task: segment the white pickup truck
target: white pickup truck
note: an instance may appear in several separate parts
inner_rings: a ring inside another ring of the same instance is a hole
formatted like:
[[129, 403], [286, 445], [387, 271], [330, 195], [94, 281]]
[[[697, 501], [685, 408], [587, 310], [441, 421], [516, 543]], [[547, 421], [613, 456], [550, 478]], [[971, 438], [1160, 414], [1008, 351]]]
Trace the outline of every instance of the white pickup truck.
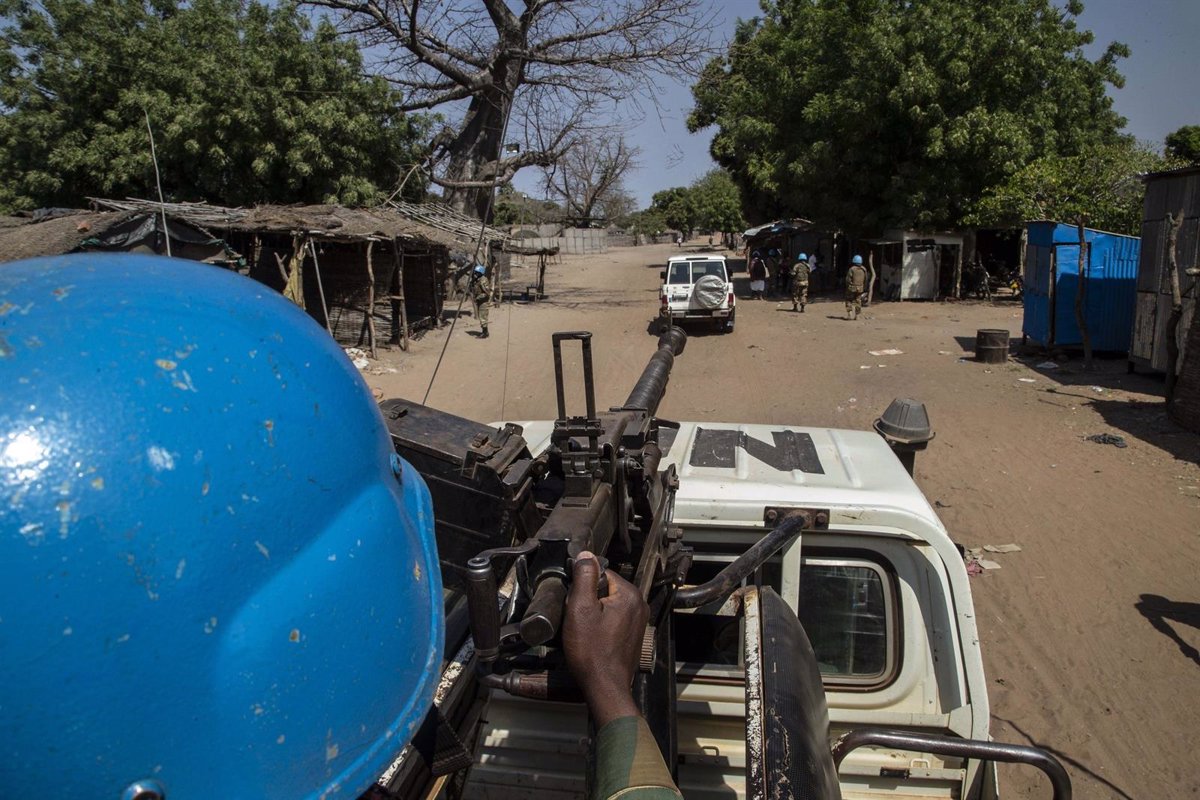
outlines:
[[[673, 362], [687, 337], [672, 329], [623, 404], [598, 412], [592, 388], [590, 333], [573, 332], [554, 335], [559, 420], [481, 425], [398, 399], [382, 405], [399, 452], [415, 464], [434, 492], [451, 630], [458, 629], [437, 697], [440, 755], [444, 779], [430, 783], [412, 758], [402, 758], [381, 782], [393, 796], [482, 800], [576, 800], [588, 796], [589, 719], [585, 707], [563, 692], [553, 635], [567, 571], [558, 558], [572, 548], [606, 550], [652, 602], [635, 695], [684, 796], [711, 800], [937, 798], [998, 800], [996, 762], [1019, 762], [1039, 768], [1050, 778], [1055, 800], [1070, 800], [1070, 781], [1060, 763], [1042, 749], [990, 742], [988, 696], [970, 587], [962, 555], [911, 476], [914, 459], [933, 437], [923, 404], [896, 399], [869, 431], [711, 422], [671, 422], [654, 416]], [[559, 340], [582, 341], [587, 415], [566, 414]], [[466, 575], [471, 637], [453, 610], [464, 605], [453, 585]]]
[[731, 332], [734, 328], [736, 313], [736, 298], [726, 258], [722, 255], [709, 253], [670, 257], [666, 270], [660, 273], [662, 284], [660, 291], [660, 321], [664, 330], [674, 324], [703, 321], [716, 326], [719, 331]]

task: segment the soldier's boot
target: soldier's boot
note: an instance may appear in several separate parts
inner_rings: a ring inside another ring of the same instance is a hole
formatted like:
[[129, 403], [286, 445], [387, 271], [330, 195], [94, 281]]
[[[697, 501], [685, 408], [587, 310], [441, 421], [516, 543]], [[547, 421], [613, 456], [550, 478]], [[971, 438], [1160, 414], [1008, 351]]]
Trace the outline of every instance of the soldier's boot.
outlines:
[[484, 339], [489, 338], [489, 334], [487, 326], [483, 326], [481, 334], [479, 338]]
[[805, 312], [806, 304], [801, 304], [800, 307], [800, 312], [803, 313]]
[[798, 306], [796, 302], [793, 302], [792, 309], [793, 312], [796, 312], [798, 310]]

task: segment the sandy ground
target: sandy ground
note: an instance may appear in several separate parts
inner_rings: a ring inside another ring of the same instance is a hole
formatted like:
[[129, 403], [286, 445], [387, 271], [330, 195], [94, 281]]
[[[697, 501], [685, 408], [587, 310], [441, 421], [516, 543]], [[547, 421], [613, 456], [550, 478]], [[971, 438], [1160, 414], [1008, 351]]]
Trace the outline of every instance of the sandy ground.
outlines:
[[[676, 365], [661, 414], [669, 418], [866, 428], [896, 395], [926, 401], [937, 437], [917, 461], [916, 478], [956, 540], [968, 547], [1017, 542], [1022, 552], [992, 557], [1003, 567], [972, 578], [991, 695], [995, 739], [1045, 745], [1065, 761], [1079, 798], [1192, 798], [1200, 794], [1200, 772], [1194, 750], [1200, 731], [1200, 439], [1173, 425], [1164, 415], [1161, 379], [1126, 374], [1124, 360], [1100, 361], [1097, 371], [1084, 373], [1077, 359], [1051, 372], [1034, 368], [1044, 357], [989, 366], [967, 361], [978, 328], [997, 327], [1020, 333], [1022, 313], [1017, 303], [878, 303], [857, 322], [843, 320], [844, 306], [832, 298], [818, 298], [803, 315], [790, 312], [790, 303], [740, 301], [734, 334], [694, 334]], [[550, 333], [559, 330], [593, 330], [598, 404], [621, 403], [653, 349], [659, 271], [673, 246], [616, 249], [596, 258], [568, 257], [548, 273], [548, 300], [494, 308], [489, 340], [477, 340], [468, 302], [453, 334], [428, 401], [434, 407], [479, 420], [551, 418], [555, 415]], [[366, 379], [386, 395], [422, 399], [450, 327], [415, 340], [408, 353], [384, 352]], [[1030, 770], [1002, 766], [1002, 787], [1007, 797], [1050, 797], [1047, 785]], [[1125, 437], [1128, 448], [1088, 442], [1084, 436], [1108, 432]], [[867, 350], [902, 349], [902, 356], [870, 356]]]

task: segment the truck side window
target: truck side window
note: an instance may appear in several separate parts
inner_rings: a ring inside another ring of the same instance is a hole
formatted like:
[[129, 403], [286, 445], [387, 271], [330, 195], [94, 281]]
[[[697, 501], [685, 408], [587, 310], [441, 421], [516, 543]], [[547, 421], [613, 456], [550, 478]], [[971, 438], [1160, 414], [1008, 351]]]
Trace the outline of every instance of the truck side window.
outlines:
[[886, 679], [892, 670], [896, 633], [891, 627], [893, 595], [890, 578], [879, 565], [866, 560], [805, 558], [801, 571], [799, 616], [814, 648], [825, 683], [874, 684]]
[[[803, 557], [800, 580], [799, 616], [817, 656], [824, 683], [830, 687], [865, 690], [880, 687], [894, 678], [898, 664], [899, 634], [895, 604], [896, 585], [888, 568], [868, 558], [832, 555]], [[688, 664], [706, 674], [740, 675], [744, 663], [741, 648], [743, 621], [740, 616], [721, 616], [703, 613], [689, 613], [675, 615], [677, 663]], [[733, 556], [699, 551], [688, 574], [689, 583], [701, 583], [716, 575]], [[781, 591], [782, 565], [779, 557], [764, 564], [761, 575], [762, 584]]]

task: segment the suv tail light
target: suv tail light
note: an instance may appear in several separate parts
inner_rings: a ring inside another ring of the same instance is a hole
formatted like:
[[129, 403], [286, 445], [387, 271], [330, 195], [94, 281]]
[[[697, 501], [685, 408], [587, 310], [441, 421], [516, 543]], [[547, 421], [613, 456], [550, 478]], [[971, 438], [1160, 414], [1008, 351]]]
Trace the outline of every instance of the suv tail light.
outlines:
[[734, 303], [734, 294], [731, 290], [728, 295], [728, 299], [727, 301], [729, 306], [732, 307]]
[[661, 305], [664, 309], [668, 306], [668, 300], [665, 292], [660, 296]]

